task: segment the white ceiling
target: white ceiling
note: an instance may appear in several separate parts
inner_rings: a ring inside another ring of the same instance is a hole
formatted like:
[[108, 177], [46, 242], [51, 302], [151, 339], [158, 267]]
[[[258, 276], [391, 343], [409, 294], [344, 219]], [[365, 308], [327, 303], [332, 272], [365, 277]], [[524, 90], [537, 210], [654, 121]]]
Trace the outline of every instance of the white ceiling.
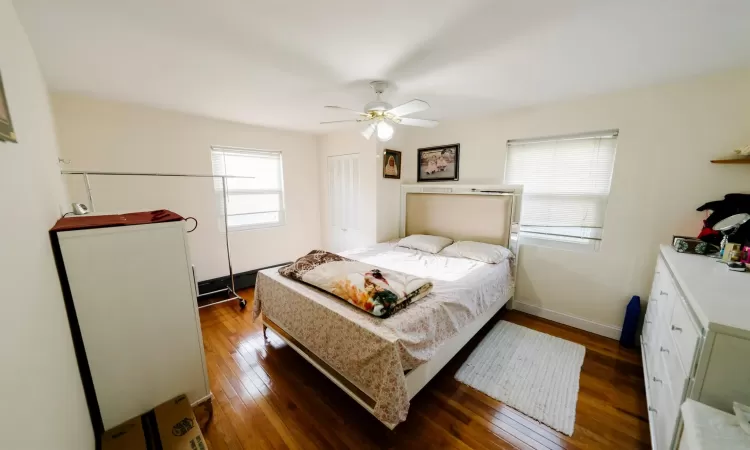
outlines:
[[97, 96], [247, 123], [318, 132], [330, 130], [317, 122], [348, 118], [346, 113], [322, 110], [327, 103], [358, 109], [373, 98], [367, 81], [385, 78], [394, 85], [385, 98], [395, 105], [415, 97], [428, 101], [433, 108], [416, 116], [441, 120], [468, 117], [512, 108], [669, 80], [731, 67], [750, 65], [750, 0], [372, 0], [14, 0], [52, 90], [81, 92]]

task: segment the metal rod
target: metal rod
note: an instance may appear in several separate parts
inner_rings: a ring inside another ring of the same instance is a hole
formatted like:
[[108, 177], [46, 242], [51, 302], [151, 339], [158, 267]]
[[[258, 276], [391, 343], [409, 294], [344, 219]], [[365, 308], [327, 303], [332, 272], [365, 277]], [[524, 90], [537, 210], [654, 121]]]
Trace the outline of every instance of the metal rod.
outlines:
[[[228, 194], [227, 179], [254, 179], [255, 177], [240, 176], [218, 175], [185, 174], [171, 173], [152, 173], [130, 172], [83, 171], [64, 171], [60, 174], [71, 175], [83, 175], [92, 213], [95, 209], [89, 180], [89, 175], [126, 176], [152, 176], [175, 177], [212, 178], [218, 178], [222, 179], [224, 215], [225, 243], [227, 251], [227, 258], [231, 283], [231, 288], [227, 286], [226, 290], [232, 293], [235, 297], [219, 302], [215, 302], [210, 304], [222, 303], [231, 300], [236, 300], [245, 301], [235, 291], [235, 283], [231, 257], [228, 230], [228, 222], [227, 199]], [[197, 290], [195, 295], [198, 296]]]
[[235, 290], [235, 286], [234, 277], [231, 259], [230, 245], [229, 241], [228, 228], [228, 220], [227, 197], [227, 182], [226, 178], [222, 178], [223, 190], [224, 221], [225, 234], [226, 240], [225, 238], [227, 253], [227, 257], [229, 269], [229, 274], [231, 282], [231, 288], [232, 292], [236, 295]]
[[225, 292], [229, 291], [229, 288], [227, 287], [213, 291], [200, 294], [197, 295], [197, 297], [201, 297], [213, 295], [218, 293]]
[[608, 138], [616, 138], [619, 134], [619, 130], [615, 129], [610, 130], [606, 130], [598, 132], [573, 134], [569, 135], [553, 136], [525, 139], [513, 139], [507, 141], [507, 146], [556, 141], [565, 141], [585, 139]]
[[238, 300], [243, 300], [240, 296], [235, 296], [230, 298], [209, 303], [205, 305], [200, 305], [199, 304], [198, 309], [200, 309], [212, 306], [217, 304], [224, 303], [229, 301]]
[[83, 175], [85, 178], [89, 175], [104, 175], [127, 176], [154, 176], [177, 177], [213, 178], [218, 178], [247, 179], [253, 179], [256, 177], [242, 176], [218, 175], [188, 174], [174, 173], [158, 173], [136, 172], [117, 172], [95, 171], [76, 171], [64, 170], [60, 173], [67, 175]]
[[91, 212], [95, 212], [95, 209], [92, 195], [90, 183], [88, 175], [84, 173], [83, 176], [86, 189], [88, 197], [89, 203], [90, 209], [91, 207]]

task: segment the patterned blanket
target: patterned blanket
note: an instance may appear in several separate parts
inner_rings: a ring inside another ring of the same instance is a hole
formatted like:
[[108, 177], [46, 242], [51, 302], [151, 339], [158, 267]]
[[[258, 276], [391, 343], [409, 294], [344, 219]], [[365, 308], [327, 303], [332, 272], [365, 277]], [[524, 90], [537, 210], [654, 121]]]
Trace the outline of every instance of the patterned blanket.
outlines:
[[426, 296], [432, 288], [432, 283], [427, 280], [403, 273], [380, 268], [321, 250], [314, 250], [293, 263], [279, 270], [280, 275], [306, 283], [328, 292], [377, 317], [384, 318], [404, 308], [413, 302]]

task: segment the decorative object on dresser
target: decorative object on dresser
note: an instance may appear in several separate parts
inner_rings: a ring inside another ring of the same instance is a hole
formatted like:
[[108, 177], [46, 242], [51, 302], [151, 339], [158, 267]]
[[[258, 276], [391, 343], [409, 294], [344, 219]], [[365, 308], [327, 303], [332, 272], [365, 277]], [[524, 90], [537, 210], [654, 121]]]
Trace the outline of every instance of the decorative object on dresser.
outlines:
[[183, 218], [170, 211], [161, 211], [115, 215], [87, 215], [60, 219], [50, 231], [51, 239], [80, 373], [94, 431], [97, 435], [184, 392], [193, 405], [211, 399], [197, 305], [196, 289]]
[[750, 352], [750, 277], [731, 273], [714, 259], [696, 255], [678, 253], [672, 246], [662, 245], [660, 250], [641, 337], [642, 353], [653, 449], [673, 449], [679, 441], [682, 430], [680, 406], [685, 399], [692, 399], [729, 413], [735, 401], [746, 403], [750, 402], [750, 360], [746, 357]]
[[673, 236], [672, 244], [676, 251], [682, 253], [691, 253], [705, 255], [716, 253], [720, 249], [713, 245], [694, 237], [680, 236]]
[[2, 76], [0, 73], [0, 142], [6, 141], [13, 142], [17, 142], [17, 141], [12, 122], [6, 94], [5, 94]]
[[[742, 213], [750, 213], [750, 194], [730, 193], [732, 194], [726, 194], [722, 200], [708, 202], [697, 208], [697, 211], [712, 211], [704, 221], [704, 226], [698, 236], [702, 240], [716, 245], [720, 245], [722, 238], [722, 232], [714, 227], [725, 228], [719, 225], [723, 220], [735, 215]], [[750, 221], [736, 229], [733, 236], [733, 242], [737, 242], [746, 244], [750, 244]]]
[[383, 153], [383, 178], [400, 179], [401, 177], [401, 152], [399, 151], [385, 149]]
[[418, 181], [459, 181], [459, 164], [460, 144], [452, 144], [418, 149]]

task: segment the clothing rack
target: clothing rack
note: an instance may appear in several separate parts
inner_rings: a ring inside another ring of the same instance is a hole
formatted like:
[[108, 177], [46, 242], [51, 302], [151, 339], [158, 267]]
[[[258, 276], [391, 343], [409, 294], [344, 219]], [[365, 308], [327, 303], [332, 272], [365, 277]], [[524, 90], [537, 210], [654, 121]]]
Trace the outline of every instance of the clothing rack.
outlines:
[[222, 179], [223, 198], [223, 212], [225, 237], [225, 241], [229, 271], [230, 284], [226, 288], [202, 294], [198, 294], [198, 283], [194, 275], [196, 294], [198, 298], [217, 294], [223, 292], [229, 294], [228, 298], [205, 305], [199, 305], [199, 309], [218, 304], [235, 300], [239, 300], [239, 305], [242, 310], [246, 307], [247, 301], [236, 293], [234, 274], [232, 265], [228, 229], [227, 196], [227, 179], [253, 179], [256, 177], [242, 176], [218, 175], [184, 174], [178, 173], [122, 172], [96, 171], [82, 171], [62, 170], [60, 174], [67, 175], [82, 175], [91, 211], [95, 212], [94, 201], [90, 182], [89, 175], [126, 176], [169, 177], [208, 178], [218, 178]]

